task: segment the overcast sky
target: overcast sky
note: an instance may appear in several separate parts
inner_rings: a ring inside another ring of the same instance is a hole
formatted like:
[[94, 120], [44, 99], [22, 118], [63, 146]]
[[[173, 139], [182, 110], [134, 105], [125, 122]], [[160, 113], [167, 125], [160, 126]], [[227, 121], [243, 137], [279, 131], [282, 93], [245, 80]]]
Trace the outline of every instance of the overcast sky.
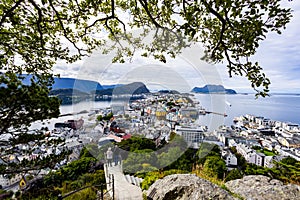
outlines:
[[[246, 78], [234, 76], [233, 78], [229, 78], [225, 65], [212, 66], [199, 59], [203, 52], [200, 45], [196, 45], [186, 50], [175, 59], [168, 59], [166, 65], [150, 58], [144, 58], [137, 56], [134, 57], [131, 63], [119, 64], [111, 64], [112, 54], [104, 55], [96, 51], [92, 56], [74, 64], [70, 65], [59, 63], [54, 69], [56, 73], [60, 73], [62, 77], [68, 77], [98, 81], [102, 85], [127, 83], [135, 81], [140, 81], [145, 83], [151, 90], [160, 89], [175, 89], [186, 93], [196, 86], [202, 87], [206, 84], [222, 84], [227, 88], [231, 88], [241, 92], [253, 92]], [[288, 2], [287, 0], [283, 3], [294, 10], [293, 17], [286, 30], [280, 35], [274, 33], [268, 34], [267, 39], [261, 43], [254, 60], [258, 61], [264, 69], [265, 74], [271, 79], [270, 92], [295, 92], [300, 93], [300, 11], [300, 1], [296, 1]]]

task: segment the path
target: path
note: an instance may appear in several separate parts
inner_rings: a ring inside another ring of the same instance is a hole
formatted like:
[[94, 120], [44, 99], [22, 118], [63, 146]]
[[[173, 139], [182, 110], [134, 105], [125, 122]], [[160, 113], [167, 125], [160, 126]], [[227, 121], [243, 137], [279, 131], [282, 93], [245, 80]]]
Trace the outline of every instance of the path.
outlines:
[[[129, 183], [126, 179], [121, 169], [121, 165], [114, 166], [110, 167], [107, 168], [105, 164], [105, 170], [106, 182], [109, 182], [109, 178], [108, 175], [113, 173], [114, 177], [115, 195], [115, 199], [118, 200], [142, 200], [142, 192], [141, 188], [138, 187]], [[109, 192], [111, 197], [112, 195], [112, 191], [111, 189], [112, 185], [108, 183], [107, 188], [110, 192]]]

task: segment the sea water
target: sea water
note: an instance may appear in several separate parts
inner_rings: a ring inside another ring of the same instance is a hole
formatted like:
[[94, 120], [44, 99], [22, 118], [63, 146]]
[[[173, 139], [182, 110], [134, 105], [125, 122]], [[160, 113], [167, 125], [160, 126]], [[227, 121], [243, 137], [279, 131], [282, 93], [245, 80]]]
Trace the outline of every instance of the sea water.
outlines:
[[208, 125], [213, 128], [215, 128], [223, 124], [229, 126], [233, 124], [234, 117], [236, 117], [247, 114], [264, 117], [268, 119], [291, 123], [300, 124], [300, 95], [270, 95], [269, 97], [261, 98], [263, 97], [255, 98], [255, 94], [250, 94], [246, 95], [242, 94], [231, 95], [213, 94], [212, 95], [206, 94], [195, 94], [195, 97], [206, 110], [222, 114], [226, 114], [228, 116], [226, 117], [216, 114], [209, 114], [204, 116], [200, 116], [199, 121], [204, 125]]
[[[300, 124], [300, 95], [272, 95], [269, 97], [264, 98], [260, 97], [256, 99], [254, 94], [250, 94], [246, 95], [242, 94], [231, 95], [215, 94], [194, 94], [194, 98], [199, 101], [200, 105], [206, 110], [220, 114], [211, 114], [201, 115], [198, 121], [199, 125], [207, 125], [211, 131], [217, 128], [221, 125], [225, 125], [229, 126], [233, 124], [234, 117], [236, 117], [247, 114], [258, 116], [262, 116], [268, 119]], [[75, 114], [84, 110], [89, 112], [94, 109], [105, 108], [110, 106], [112, 102], [106, 101], [100, 101], [96, 102], [92, 101], [88, 101], [70, 105], [64, 105], [60, 106], [60, 110], [61, 114], [73, 114], [75, 115], [66, 116], [44, 121], [44, 125], [48, 127], [51, 131], [54, 127], [54, 124], [58, 122], [63, 122], [69, 119], [79, 119], [88, 115], [86, 114]], [[41, 122], [33, 123], [33, 127], [39, 127]], [[223, 117], [225, 113], [228, 117]]]

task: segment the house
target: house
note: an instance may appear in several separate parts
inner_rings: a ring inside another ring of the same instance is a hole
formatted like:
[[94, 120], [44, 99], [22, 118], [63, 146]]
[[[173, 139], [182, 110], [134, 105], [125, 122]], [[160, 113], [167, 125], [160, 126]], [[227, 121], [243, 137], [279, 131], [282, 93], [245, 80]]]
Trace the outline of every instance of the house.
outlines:
[[280, 137], [280, 136], [277, 138], [279, 143], [283, 146], [288, 147], [288, 142], [286, 138], [284, 137]]
[[262, 126], [269, 127], [272, 123], [273, 122], [269, 119], [264, 118], [261, 123]]
[[250, 163], [252, 163], [259, 166], [264, 166], [265, 164], [265, 155], [262, 153], [257, 153], [256, 151], [252, 151], [254, 152], [248, 154], [247, 157], [246, 161]]
[[255, 122], [255, 118], [257, 118], [253, 115], [246, 114], [245, 117], [242, 118], [246, 118], [251, 122]]
[[275, 121], [275, 127], [282, 127], [283, 122], [279, 121]]
[[283, 128], [288, 131], [298, 132], [299, 130], [299, 125], [297, 124], [288, 123], [284, 122], [283, 124], [282, 122], [282, 128]]
[[228, 142], [228, 146], [231, 147], [236, 147], [237, 145], [236, 141], [233, 139], [229, 139]]
[[161, 109], [156, 110], [155, 114], [158, 119], [165, 119], [167, 114], [167, 112], [163, 109], [159, 108]]
[[300, 161], [300, 156], [296, 155], [296, 153], [291, 151], [291, 150], [286, 149], [282, 148], [280, 149], [278, 149], [279, 154], [286, 157], [291, 157], [297, 160], [298, 161]]
[[266, 155], [262, 153], [258, 153], [254, 150], [252, 149], [248, 146], [244, 144], [238, 144], [236, 147], [238, 153], [239, 153], [245, 158], [248, 163], [252, 163], [259, 166], [264, 166], [269, 165], [270, 161], [270, 157], [269, 159], [268, 157], [266, 162]]
[[274, 156], [265, 156], [264, 165], [264, 167], [271, 168], [273, 167], [274, 163], [273, 164], [274, 160]]
[[248, 146], [244, 144], [238, 144], [236, 147], [237, 152], [239, 153], [248, 161], [250, 157], [254, 151], [253, 149], [252, 149]]
[[234, 138], [236, 136], [234, 132], [230, 128], [225, 126], [220, 126], [218, 130], [214, 130], [213, 134], [218, 138], [218, 140], [225, 144], [225, 146], [229, 146], [229, 140]]
[[69, 150], [80, 149], [84, 146], [83, 145], [82, 142], [78, 141], [80, 140], [74, 139], [68, 139], [65, 141], [65, 145]]
[[261, 145], [266, 149], [270, 151], [274, 150], [273, 149], [273, 145], [272, 147], [273, 142], [271, 140], [267, 139], [263, 139], [261, 142]]
[[68, 162], [71, 162], [78, 159], [80, 156], [80, 151], [75, 150], [74, 149], [70, 155], [68, 155]]
[[5, 189], [5, 188], [18, 182], [22, 179], [22, 176], [19, 174], [17, 174], [11, 177], [9, 177], [5, 175], [0, 175], [0, 186]]
[[228, 149], [224, 155], [223, 156], [224, 161], [225, 159], [226, 167], [229, 169], [227, 170], [231, 170], [237, 167], [238, 163], [237, 162], [237, 157], [232, 153], [231, 153]]

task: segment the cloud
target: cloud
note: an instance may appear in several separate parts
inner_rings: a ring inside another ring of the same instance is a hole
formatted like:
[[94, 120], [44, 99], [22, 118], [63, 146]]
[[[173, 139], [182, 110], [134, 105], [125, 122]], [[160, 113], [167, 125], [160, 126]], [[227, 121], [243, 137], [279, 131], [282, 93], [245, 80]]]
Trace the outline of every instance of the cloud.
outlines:
[[182, 54], [178, 55], [176, 59], [171, 58], [167, 58], [167, 63], [163, 63], [152, 58], [146, 58], [139, 56], [141, 52], [137, 52], [130, 63], [121, 64], [111, 63], [114, 54], [112, 53], [104, 55], [100, 52], [96, 52], [90, 57], [85, 60], [78, 72], [77, 78], [99, 81], [102, 84], [120, 84], [138, 81], [147, 84], [151, 90], [150, 84], [154, 88], [160, 87], [166, 89], [172, 89], [184, 92], [188, 92], [195, 86], [202, 86], [209, 83], [222, 84], [222, 80], [216, 67], [205, 62], [200, 59], [203, 55], [203, 50], [200, 45], [195, 45], [190, 48], [183, 50]]
[[[257, 50], [256, 55], [251, 58], [252, 61], [258, 61], [263, 68], [263, 72], [270, 78], [271, 82], [270, 88], [272, 92], [300, 92], [300, 29], [297, 27], [300, 27], [300, 1], [292, 1], [294, 2], [282, 1], [283, 5], [286, 7], [290, 7], [294, 10], [292, 19], [285, 30], [283, 30], [281, 35], [274, 33], [269, 33], [264, 41], [261, 42], [259, 47]], [[226, 86], [237, 89], [238, 91], [253, 92], [247, 79], [243, 77], [235, 76], [233, 78], [229, 78], [226, 69], [225, 65], [218, 65], [218, 69]]]
[[300, 1], [292, 1], [294, 2], [285, 3], [285, 6], [291, 6], [294, 11], [292, 20], [283, 31], [281, 35], [273, 33], [268, 35], [267, 39], [262, 43], [257, 52], [256, 58], [257, 58], [264, 69], [265, 73], [271, 80], [271, 91], [296, 91], [300, 92], [300, 51], [300, 29], [297, 27], [300, 27]]
[[[232, 88], [244, 92], [254, 92], [251, 88], [248, 80], [244, 77], [235, 76], [229, 79], [227, 70], [225, 64], [211, 65], [200, 60], [203, 51], [200, 46], [196, 45], [189, 49], [185, 49], [182, 54], [178, 55], [176, 59], [168, 58], [166, 64], [160, 62], [151, 58], [142, 58], [138, 51], [131, 62], [124, 64], [110, 64], [114, 54], [105, 55], [98, 51], [94, 52], [91, 56], [81, 61], [71, 65], [63, 65], [63, 63], [58, 63], [54, 69], [64, 77], [72, 77], [98, 81], [102, 84], [106, 84], [127, 83], [133, 81], [141, 81], [150, 84], [155, 88], [160, 86], [166, 89], [173, 89], [184, 90], [188, 90], [195, 86], [202, 86], [209, 83], [216, 84], [222, 84], [228, 88]], [[256, 54], [251, 60], [259, 62], [263, 68], [265, 73], [271, 80], [271, 92], [286, 91], [296, 91], [300, 92], [300, 67], [300, 28], [300, 1], [292, 1], [294, 2], [283, 1], [283, 6], [290, 7], [294, 10], [293, 14], [294, 16], [281, 35], [274, 33], [267, 34], [267, 39], [261, 42]]]

